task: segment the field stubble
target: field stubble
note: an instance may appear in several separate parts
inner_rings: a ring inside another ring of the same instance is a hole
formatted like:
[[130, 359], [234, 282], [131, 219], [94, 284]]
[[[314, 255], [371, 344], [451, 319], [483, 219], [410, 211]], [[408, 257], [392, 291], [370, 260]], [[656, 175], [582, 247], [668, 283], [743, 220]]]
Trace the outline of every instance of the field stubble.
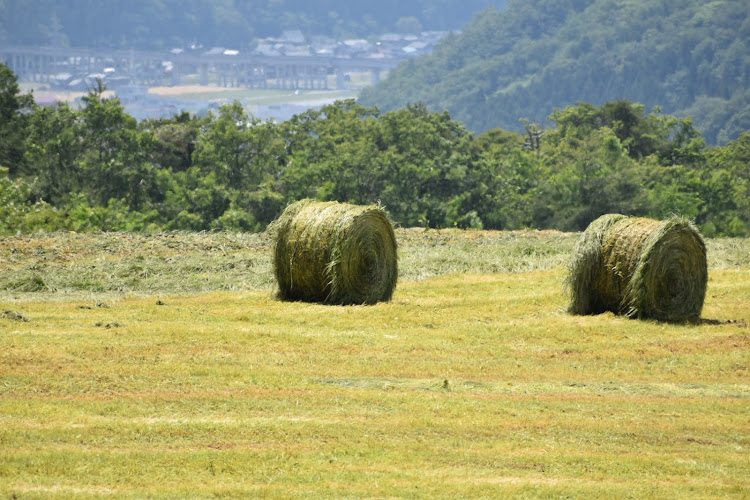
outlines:
[[664, 498], [745, 498], [750, 490], [748, 377], [750, 278], [749, 240], [709, 240], [709, 283], [702, 323], [681, 325], [623, 319], [613, 315], [569, 316], [562, 288], [566, 262], [578, 235], [549, 232], [473, 232], [398, 229], [400, 279], [392, 303], [344, 307], [279, 302], [272, 296], [271, 243], [263, 235], [182, 233], [148, 236], [129, 234], [57, 234], [3, 238], [0, 247], [0, 496], [23, 498], [264, 497], [281, 498], [393, 497]]

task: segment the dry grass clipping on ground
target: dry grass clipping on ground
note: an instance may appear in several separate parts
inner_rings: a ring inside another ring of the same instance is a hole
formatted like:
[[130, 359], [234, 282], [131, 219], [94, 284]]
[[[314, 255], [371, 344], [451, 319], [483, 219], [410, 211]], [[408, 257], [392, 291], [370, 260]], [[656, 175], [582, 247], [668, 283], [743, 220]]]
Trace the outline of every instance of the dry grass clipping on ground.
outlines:
[[[276, 286], [273, 270], [273, 240], [267, 233], [181, 232], [142, 234], [117, 232], [105, 233], [80, 233], [57, 232], [0, 237], [0, 303], [81, 298], [90, 301], [107, 301], [126, 296], [158, 296], [203, 293], [219, 290], [233, 291], [262, 290], [272, 293]], [[416, 281], [452, 274], [512, 273], [566, 267], [580, 234], [533, 230], [515, 231], [468, 231], [453, 229], [395, 228], [398, 251], [399, 282]], [[737, 269], [750, 267], [750, 238], [714, 238], [707, 240], [709, 269], [713, 272], [719, 269]]]
[[[628, 320], [611, 314], [574, 316], [565, 313], [565, 298], [559, 293], [565, 269], [516, 273], [458, 274], [401, 283], [391, 302], [366, 306], [337, 307], [275, 300], [269, 290], [227, 291], [168, 297], [123, 297], [100, 307], [83, 300], [33, 300], [12, 305], [30, 321], [0, 320], [0, 498], [262, 498], [309, 499], [352, 498], [673, 498], [677, 499], [746, 498], [750, 482], [748, 423], [750, 335], [746, 323], [678, 324]], [[749, 319], [750, 268], [712, 271], [704, 314], [715, 319]]]

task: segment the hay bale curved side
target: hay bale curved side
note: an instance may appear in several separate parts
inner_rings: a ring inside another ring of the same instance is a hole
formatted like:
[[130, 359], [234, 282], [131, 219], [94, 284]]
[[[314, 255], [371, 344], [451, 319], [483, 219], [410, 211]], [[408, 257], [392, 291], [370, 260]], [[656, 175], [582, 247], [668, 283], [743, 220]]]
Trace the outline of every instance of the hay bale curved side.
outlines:
[[581, 315], [598, 314], [613, 309], [613, 295], [607, 291], [612, 287], [606, 282], [613, 277], [604, 272], [603, 254], [604, 240], [611, 226], [627, 217], [623, 214], [608, 214], [600, 217], [590, 224], [574, 247], [573, 254], [565, 285], [571, 299], [568, 309], [569, 313]]
[[594, 221], [584, 233], [576, 246], [574, 257], [566, 284], [572, 299], [568, 309], [572, 314], [596, 314], [608, 311], [634, 318], [650, 318], [667, 321], [681, 321], [698, 318], [702, 309], [707, 282], [707, 264], [705, 244], [697, 230], [687, 219], [675, 216], [665, 221], [609, 214]]
[[291, 204], [269, 229], [275, 235], [274, 270], [278, 285], [278, 296], [283, 300], [297, 300], [335, 304], [370, 304], [391, 299], [398, 278], [397, 259], [397, 246], [392, 224], [385, 211], [376, 206], [359, 206], [334, 202], [321, 202], [307, 199]]

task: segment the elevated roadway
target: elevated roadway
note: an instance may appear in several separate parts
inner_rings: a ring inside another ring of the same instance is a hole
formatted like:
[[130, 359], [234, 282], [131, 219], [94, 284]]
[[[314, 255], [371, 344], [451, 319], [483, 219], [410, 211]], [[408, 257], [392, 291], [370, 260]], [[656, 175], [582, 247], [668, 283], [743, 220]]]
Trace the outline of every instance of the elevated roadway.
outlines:
[[357, 58], [314, 56], [267, 56], [248, 53], [223, 53], [188, 51], [182, 52], [84, 48], [67, 48], [12, 46], [0, 46], [0, 60], [9, 66], [22, 81], [59, 83], [65, 79], [60, 75], [68, 75], [72, 78], [100, 74], [107, 68], [115, 68], [113, 75], [126, 78], [131, 83], [159, 85], [166, 84], [179, 85], [185, 75], [198, 75], [198, 82], [202, 85], [215, 84], [228, 87], [301, 89], [329, 88], [329, 76], [334, 75], [335, 88], [346, 88], [346, 74], [356, 72], [370, 73], [372, 84], [378, 83], [382, 73], [395, 67], [401, 60], [397, 59]]

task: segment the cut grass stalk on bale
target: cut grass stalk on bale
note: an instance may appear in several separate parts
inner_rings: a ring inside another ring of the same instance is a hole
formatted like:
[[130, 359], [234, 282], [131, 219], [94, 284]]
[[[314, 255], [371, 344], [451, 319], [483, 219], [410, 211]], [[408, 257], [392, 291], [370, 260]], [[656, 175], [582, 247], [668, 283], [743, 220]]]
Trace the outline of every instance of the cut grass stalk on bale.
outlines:
[[686, 218], [675, 216], [663, 221], [612, 214], [607, 214], [592, 222], [577, 243], [566, 283], [571, 299], [568, 311], [573, 314], [596, 314], [608, 311], [634, 318], [648, 318], [666, 321], [693, 321], [699, 319], [704, 301], [707, 283], [707, 260], [705, 243], [697, 230]]
[[306, 198], [289, 206], [270, 229], [275, 236], [274, 270], [278, 285], [278, 296], [283, 300], [296, 300], [334, 304], [370, 304], [391, 299], [398, 278], [397, 261], [397, 246], [392, 224], [384, 210], [376, 206], [358, 206], [334, 202], [317, 202]]

